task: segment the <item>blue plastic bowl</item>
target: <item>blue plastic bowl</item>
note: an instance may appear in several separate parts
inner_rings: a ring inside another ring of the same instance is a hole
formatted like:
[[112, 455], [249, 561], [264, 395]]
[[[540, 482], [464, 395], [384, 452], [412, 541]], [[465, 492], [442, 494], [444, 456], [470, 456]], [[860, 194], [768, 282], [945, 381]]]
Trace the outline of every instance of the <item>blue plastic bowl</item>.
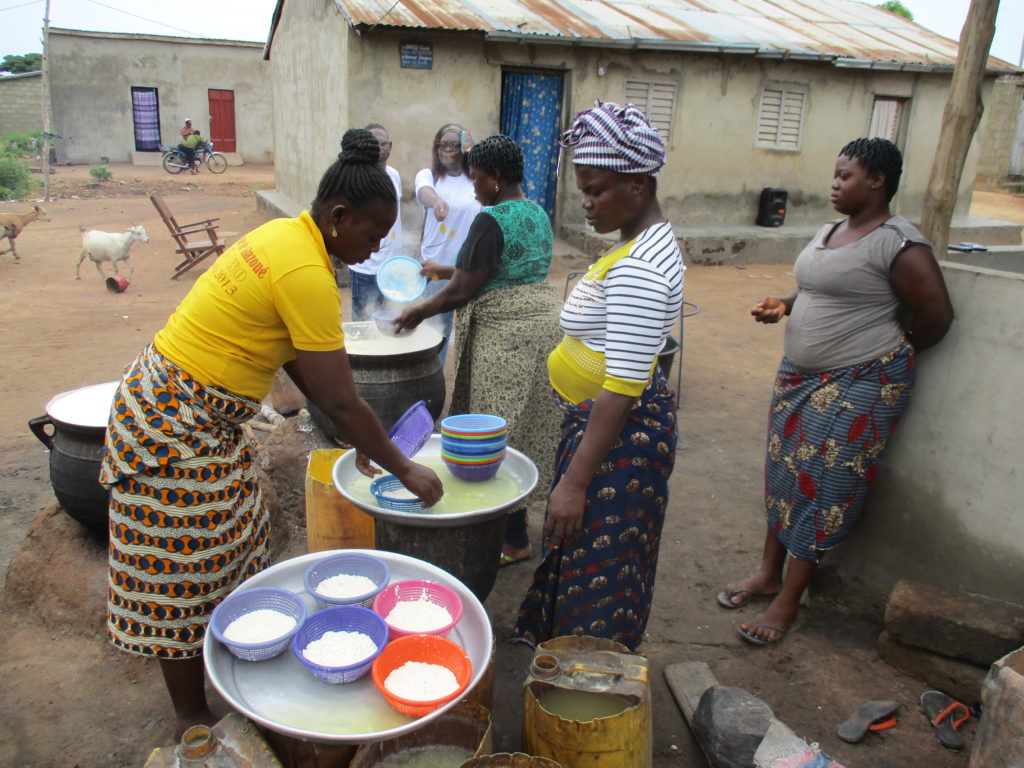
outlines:
[[[388, 642], [389, 630], [383, 619], [373, 611], [362, 606], [346, 605], [326, 608], [315, 613], [307, 618], [292, 639], [293, 653], [316, 678], [332, 684], [340, 684], [353, 682], [368, 674], [374, 661]], [[360, 632], [370, 636], [376, 646], [375, 652], [365, 659], [350, 665], [333, 667], [316, 664], [305, 657], [302, 652], [308, 644], [330, 631], [341, 631]]]
[[[225, 645], [230, 652], [237, 657], [249, 661], [263, 661], [279, 655], [298, 632], [307, 615], [305, 603], [299, 596], [288, 590], [271, 587], [246, 589], [234, 592], [221, 602], [212, 613], [209, 626], [216, 639]], [[274, 610], [292, 617], [296, 620], [296, 626], [283, 636], [261, 643], [242, 643], [226, 639], [223, 634], [231, 623], [245, 614], [262, 609]]]
[[503, 418], [498, 416], [485, 414], [459, 414], [461, 415], [450, 416], [442, 420], [441, 427], [442, 434], [448, 434], [453, 436], [470, 438], [477, 437], [491, 433], [495, 433], [495, 437], [507, 431], [507, 421]]
[[399, 479], [393, 475], [384, 475], [373, 480], [370, 485], [370, 490], [378, 505], [382, 508], [393, 511], [408, 512], [416, 512], [424, 510], [421, 501], [417, 498], [401, 498], [390, 494], [400, 489], [406, 490]]
[[504, 437], [496, 440], [478, 441], [457, 439], [446, 435], [441, 435], [441, 451], [449, 453], [474, 457], [497, 453], [505, 450], [508, 440]]
[[425, 275], [421, 274], [422, 266], [420, 262], [406, 256], [394, 256], [381, 263], [376, 276], [377, 285], [381, 293], [389, 300], [402, 303], [410, 302], [420, 297], [424, 291], [428, 280]]
[[[370, 608], [376, 595], [386, 587], [390, 580], [390, 569], [385, 561], [376, 557], [359, 553], [342, 553], [329, 556], [315, 562], [307, 568], [304, 577], [304, 585], [307, 592], [315, 598], [323, 608], [339, 605], [360, 605]], [[367, 577], [375, 583], [375, 588], [361, 595], [345, 598], [330, 597], [317, 592], [316, 586], [324, 580], [342, 574]]]

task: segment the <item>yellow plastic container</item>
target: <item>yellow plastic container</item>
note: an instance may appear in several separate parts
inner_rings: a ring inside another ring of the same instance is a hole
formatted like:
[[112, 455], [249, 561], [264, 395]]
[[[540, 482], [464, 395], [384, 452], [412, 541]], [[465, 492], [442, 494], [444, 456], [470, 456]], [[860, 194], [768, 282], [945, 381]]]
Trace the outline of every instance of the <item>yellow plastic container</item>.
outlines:
[[523, 747], [525, 751], [573, 768], [650, 768], [652, 764], [652, 721], [647, 659], [614, 641], [586, 636], [566, 636], [538, 644], [524, 688]]
[[350, 548], [374, 549], [374, 519], [343, 497], [333, 484], [332, 471], [337, 459], [345, 453], [345, 449], [314, 449], [309, 455], [305, 485], [305, 502], [308, 552]]

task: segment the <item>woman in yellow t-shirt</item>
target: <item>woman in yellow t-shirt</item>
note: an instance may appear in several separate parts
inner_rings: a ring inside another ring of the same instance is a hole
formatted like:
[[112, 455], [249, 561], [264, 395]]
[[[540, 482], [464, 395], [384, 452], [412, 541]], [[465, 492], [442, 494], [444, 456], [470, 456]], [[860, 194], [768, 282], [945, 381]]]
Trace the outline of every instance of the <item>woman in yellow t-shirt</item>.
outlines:
[[368, 130], [350, 130], [344, 135], [339, 159], [325, 172], [310, 210], [296, 218], [273, 220], [242, 237], [201, 276], [161, 330], [126, 371], [112, 403], [100, 480], [110, 491], [110, 561], [108, 591], [108, 633], [114, 645], [127, 652], [159, 658], [180, 733], [193, 724], [214, 722], [205, 698], [202, 644], [212, 608], [239, 584], [269, 564], [269, 517], [241, 425], [258, 412], [277, 370], [283, 366], [307, 398], [331, 418], [337, 430], [360, 451], [358, 465], [365, 474], [373, 474], [367, 456], [395, 475], [428, 506], [444, 493], [436, 473], [408, 460], [390, 441], [374, 413], [356, 391], [344, 346], [340, 301], [332, 258], [350, 265], [368, 259], [388, 233], [397, 214], [394, 185], [377, 163], [380, 146]]

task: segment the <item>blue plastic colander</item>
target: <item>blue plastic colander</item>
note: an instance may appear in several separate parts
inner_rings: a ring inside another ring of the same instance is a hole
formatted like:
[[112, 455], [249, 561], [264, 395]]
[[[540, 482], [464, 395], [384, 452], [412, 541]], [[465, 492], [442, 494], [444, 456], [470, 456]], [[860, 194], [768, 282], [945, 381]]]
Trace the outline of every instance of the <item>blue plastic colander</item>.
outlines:
[[422, 266], [418, 261], [406, 256], [395, 256], [385, 260], [379, 267], [376, 278], [377, 285], [380, 291], [388, 300], [401, 303], [408, 303], [420, 297], [424, 291], [428, 280], [425, 275], [421, 274]]

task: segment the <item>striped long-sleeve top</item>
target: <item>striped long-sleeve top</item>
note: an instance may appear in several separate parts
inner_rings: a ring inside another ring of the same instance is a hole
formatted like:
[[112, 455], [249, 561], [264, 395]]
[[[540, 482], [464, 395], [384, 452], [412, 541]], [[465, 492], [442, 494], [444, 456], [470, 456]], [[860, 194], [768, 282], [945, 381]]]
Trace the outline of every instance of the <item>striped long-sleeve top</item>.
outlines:
[[549, 357], [548, 366], [552, 386], [560, 396], [574, 403], [594, 398], [602, 388], [625, 395], [638, 396], [643, 392], [665, 340], [674, 326], [682, 306], [684, 267], [672, 227], [669, 223], [660, 223], [645, 230], [633, 240], [618, 247], [592, 265], [568, 297], [560, 316], [561, 327], [566, 335]]

